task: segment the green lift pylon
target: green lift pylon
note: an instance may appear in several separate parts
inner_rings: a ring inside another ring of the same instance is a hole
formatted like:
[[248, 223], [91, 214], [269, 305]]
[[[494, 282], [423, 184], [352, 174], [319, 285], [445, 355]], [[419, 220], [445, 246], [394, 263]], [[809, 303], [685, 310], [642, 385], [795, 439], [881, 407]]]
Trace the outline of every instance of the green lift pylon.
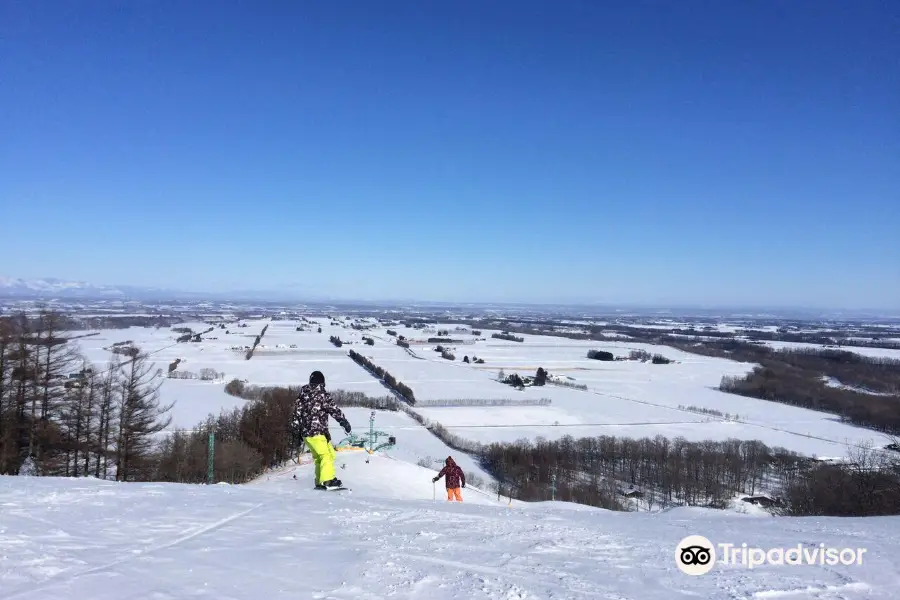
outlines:
[[[370, 425], [368, 434], [363, 436], [358, 436], [352, 433], [338, 442], [336, 447], [339, 451], [342, 448], [358, 448], [367, 451], [369, 454], [396, 446], [396, 437], [385, 432], [374, 429], [375, 411], [372, 411], [370, 415]], [[379, 442], [379, 438], [387, 438], [386, 441]]]

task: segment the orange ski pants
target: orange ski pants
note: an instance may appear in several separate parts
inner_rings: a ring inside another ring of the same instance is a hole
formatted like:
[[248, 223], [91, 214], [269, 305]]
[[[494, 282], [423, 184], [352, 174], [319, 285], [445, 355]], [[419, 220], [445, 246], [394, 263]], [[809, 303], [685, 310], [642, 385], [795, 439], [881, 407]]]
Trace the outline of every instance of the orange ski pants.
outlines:
[[459, 502], [463, 501], [460, 488], [448, 488], [447, 491], [448, 501], [453, 501], [454, 499]]

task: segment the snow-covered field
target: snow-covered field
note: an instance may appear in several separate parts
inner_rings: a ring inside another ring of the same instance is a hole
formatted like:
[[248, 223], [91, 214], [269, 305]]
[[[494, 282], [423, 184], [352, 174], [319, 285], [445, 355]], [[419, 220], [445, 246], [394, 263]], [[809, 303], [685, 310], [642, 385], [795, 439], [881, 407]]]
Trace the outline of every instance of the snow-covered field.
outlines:
[[[366, 465], [365, 454], [347, 454], [340, 475], [352, 492], [323, 492], [312, 490], [312, 467], [307, 465], [278, 471], [247, 485], [126, 484], [87, 479], [0, 477], [0, 598], [7, 600], [169, 600], [191, 598], [229, 600], [318, 598], [323, 599], [568, 599], [669, 600], [673, 598], [746, 599], [780, 598], [853, 599], [896, 599], [900, 569], [900, 518], [772, 518], [701, 509], [675, 509], [660, 513], [617, 513], [559, 502], [528, 504], [509, 501], [466, 487], [462, 504], [445, 502], [441, 484], [432, 485], [433, 471], [376, 455]], [[716, 563], [706, 575], [689, 576], [676, 566], [676, 547], [687, 535], [703, 535], [715, 544], [743, 544], [760, 549], [803, 547], [810, 552], [826, 548], [863, 550], [861, 564], [742, 565], [724, 563], [721, 548], [716, 548]]]
[[[363, 392], [371, 396], [385, 396], [391, 392], [347, 356], [350, 348], [368, 357], [414, 390], [423, 416], [439, 422], [466, 438], [486, 442], [542, 437], [615, 435], [629, 437], [682, 436], [689, 440], [758, 439], [771, 446], [780, 446], [803, 453], [832, 456], [845, 454], [848, 445], [886, 443], [879, 433], [840, 422], [834, 415], [723, 393], [716, 389], [723, 375], [744, 375], [753, 365], [695, 355], [670, 348], [617, 340], [599, 342], [526, 335], [523, 343], [490, 338], [493, 331], [483, 331], [478, 338], [447, 323], [437, 327], [451, 331], [448, 337], [473, 342], [468, 344], [444, 344], [456, 354], [456, 361], [448, 361], [432, 350], [436, 344], [413, 344], [409, 351], [399, 347], [384, 326], [361, 332], [320, 317], [321, 331], [296, 331], [297, 321], [247, 320], [247, 327], [215, 330], [198, 343], [175, 343], [178, 334], [169, 329], [137, 328], [105, 331], [78, 341], [89, 359], [102, 366], [109, 358], [109, 345], [129, 339], [153, 354], [151, 358], [164, 370], [177, 358], [183, 359], [177, 370], [196, 372], [207, 367], [225, 375], [221, 382], [166, 379], [161, 389], [164, 402], [174, 402], [172, 428], [192, 427], [209, 414], [243, 405], [245, 400], [224, 394], [224, 382], [236, 377], [258, 385], [298, 385], [306, 382], [311, 370], [323, 371], [329, 388]], [[576, 384], [588, 385], [585, 391], [550, 385], [520, 391], [497, 381], [498, 372], [533, 375], [539, 366]], [[549, 397], [550, 406], [463, 407], [441, 408], [427, 407], [428, 401], [463, 399], [526, 399], [534, 401]], [[664, 366], [632, 361], [603, 362], [585, 358], [589, 349], [607, 350], [621, 357], [636, 349], [662, 354], [676, 362]], [[439, 336], [435, 333], [395, 326], [396, 333], [414, 341]], [[737, 422], [686, 410], [689, 405], [739, 416]], [[245, 350], [267, 324], [267, 331], [251, 360], [245, 360]], [[403, 415], [386, 414], [378, 420], [407, 419], [412, 431], [420, 427]], [[485, 364], [463, 363], [463, 356], [483, 358]], [[440, 443], [427, 453], [444, 454], [447, 448]], [[328, 341], [333, 334], [345, 344], [339, 349]], [[197, 332], [210, 326], [200, 323], [187, 323]], [[375, 346], [364, 345], [363, 336], [372, 336]]]
[[[900, 350], [887, 348], [846, 346], [841, 346], [836, 349], [851, 352], [864, 356], [880, 358], [900, 359]], [[764, 344], [775, 349], [812, 349], [821, 350], [826, 349], [824, 345], [799, 342], [769, 341], [765, 341]]]

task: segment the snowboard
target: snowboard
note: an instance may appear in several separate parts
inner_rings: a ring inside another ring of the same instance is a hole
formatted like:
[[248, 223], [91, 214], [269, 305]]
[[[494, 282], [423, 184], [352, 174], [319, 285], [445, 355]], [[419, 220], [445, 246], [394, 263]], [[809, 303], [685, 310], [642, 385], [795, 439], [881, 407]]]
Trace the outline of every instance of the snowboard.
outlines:
[[343, 487], [327, 488], [323, 489], [325, 490], [318, 490], [321, 491], [331, 492], [338, 491], [353, 491], [349, 488], [345, 487], [341, 486]]

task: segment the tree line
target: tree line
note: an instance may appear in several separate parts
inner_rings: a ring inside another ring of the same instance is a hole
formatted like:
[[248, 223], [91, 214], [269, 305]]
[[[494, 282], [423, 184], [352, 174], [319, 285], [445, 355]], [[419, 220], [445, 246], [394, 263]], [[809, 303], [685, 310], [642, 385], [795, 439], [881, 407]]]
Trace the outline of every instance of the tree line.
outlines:
[[[532, 319], [517, 317], [513, 319], [505, 318], [481, 319], [465, 319], [461, 321], [471, 327], [495, 328], [504, 327], [510, 332], [525, 334], [563, 337], [571, 339], [604, 341], [604, 334], [612, 328], [617, 333], [626, 335], [636, 341], [669, 345], [673, 342], [705, 343], [707, 338], [720, 338], [724, 340], [733, 340], [737, 334], [754, 341], [780, 341], [842, 347], [866, 347], [900, 349], [900, 342], [882, 338], [885, 330], [871, 326], [861, 326], [852, 331], [832, 329], [813, 332], [789, 331], [781, 327], [778, 331], [764, 331], [756, 329], [741, 329], [735, 332], [724, 332], [713, 329], [711, 325], [699, 330], [693, 327], [685, 328], [673, 327], [669, 329], [648, 329], [643, 327], [617, 323], [613, 325], [603, 324], [584, 324], [582, 333], [561, 329], [559, 320], [543, 318]], [[794, 321], [792, 326], [803, 327], [808, 325], [801, 321]], [[872, 339], [858, 339], [849, 336], [871, 335]]]
[[635, 439], [610, 436], [575, 439], [567, 436], [555, 441], [538, 440], [534, 441], [523, 440], [513, 444], [493, 444], [483, 451], [484, 467], [500, 480], [513, 487], [523, 499], [546, 499], [554, 479], [563, 500], [570, 489], [575, 495], [589, 491], [581, 488], [587, 486], [591, 493], [601, 498], [611, 482], [618, 486], [632, 485], [644, 488], [647, 502], [664, 506], [682, 504], [722, 507], [737, 493], [753, 493], [769, 477], [770, 456], [777, 456], [780, 464], [798, 464], [800, 457], [781, 448], [774, 452], [758, 441], [690, 442], [680, 437], [673, 440], [662, 437]]
[[900, 461], [879, 451], [862, 449], [850, 453], [848, 462], [841, 464], [822, 463], [782, 448], [770, 448], [761, 442], [737, 440], [690, 442], [682, 438], [669, 439], [662, 437], [636, 439], [608, 436], [574, 439], [568, 436], [555, 441], [525, 440], [505, 444], [495, 443], [480, 449], [482, 465], [514, 497], [524, 500], [549, 500], [555, 484], [557, 499], [616, 509], [624, 508], [610, 493], [614, 489], [621, 493], [626, 486], [636, 486], [641, 490], [642, 502], [648, 509], [684, 505], [725, 508], [736, 494], [772, 493], [776, 515], [862, 516], [900, 514]]
[[629, 352], [628, 359], [633, 361], [650, 362], [653, 364], [669, 364], [673, 361], [658, 353], [652, 354], [645, 350], [633, 350]]
[[849, 462], [842, 464], [816, 464], [801, 477], [796, 478], [781, 489], [782, 500], [776, 508], [776, 514], [795, 516], [883, 516], [900, 514], [900, 466], [897, 461], [871, 449], [859, 449], [851, 453]]
[[214, 371], [216, 369], [208, 368], [203, 368], [198, 373], [187, 371], [170, 370], [167, 374], [167, 378], [174, 379], [207, 381], [215, 381], [224, 379], [226, 373]]
[[891, 394], [900, 396], [900, 360], [883, 357], [870, 357], [848, 351], [828, 349], [821, 350], [813, 349], [784, 349], [775, 353], [775, 357], [785, 363], [799, 369], [821, 372], [839, 381], [843, 384], [869, 390], [873, 392]]
[[548, 379], [547, 382], [552, 385], [585, 391], [589, 390], [587, 384], [580, 384], [570, 381], [555, 379]]
[[402, 382], [398, 380], [391, 374], [368, 359], [368, 358], [350, 349], [349, 353], [350, 357], [358, 364], [380, 379], [388, 388], [392, 390], [408, 403], [412, 406], [416, 404], [415, 396], [412, 389]]
[[[337, 389], [328, 391], [337, 405], [343, 407], [358, 407], [383, 410], [395, 411], [399, 410], [397, 400], [391, 396], [371, 397], [361, 392]], [[296, 398], [299, 394], [301, 386], [262, 386], [251, 384], [236, 378], [230, 381], [225, 387], [225, 392], [233, 396], [248, 400], [262, 400], [272, 394], [284, 390]]]
[[167, 328], [182, 323], [185, 315], [101, 315], [93, 316], [65, 315], [58, 312], [59, 322], [59, 331], [77, 331], [107, 329], [152, 328]]
[[289, 388], [272, 388], [266, 390], [260, 398], [248, 402], [245, 406], [221, 413], [218, 417], [211, 416], [191, 430], [174, 432], [163, 440], [156, 453], [156, 466], [151, 480], [184, 483], [206, 483], [208, 474], [208, 446], [210, 433], [214, 431], [214, 480], [235, 483], [244, 483], [262, 474], [266, 469], [280, 465], [296, 457], [300, 451], [302, 442], [290, 428], [297, 394]]
[[507, 331], [505, 331], [499, 334], [495, 333], [490, 336], [495, 339], [499, 339], [503, 340], [516, 342], [520, 342], [520, 343], [525, 341], [523, 337], [516, 336], [511, 334]]
[[[261, 333], [257, 335], [251, 348], [247, 352], [245, 356], [246, 360], [250, 360], [265, 334], [268, 328], [268, 324], [266, 324], [261, 331]], [[246, 326], [246, 324], [242, 324], [241, 326]]]
[[468, 398], [458, 398], [455, 399], [418, 400], [416, 404], [417, 408], [454, 407], [466, 407], [477, 406], [481, 407], [496, 406], [548, 406], [552, 404], [551, 398], [519, 398], [515, 399], [509, 398], [490, 398], [486, 399]]
[[[723, 377], [719, 387], [722, 391], [836, 414], [848, 422], [893, 434], [900, 434], [900, 361], [882, 358], [861, 356], [854, 353], [830, 350], [774, 350], [738, 343], [733, 354], [760, 364], [745, 376]], [[832, 378], [843, 384], [855, 385], [875, 393], [828, 384], [827, 378]]]

